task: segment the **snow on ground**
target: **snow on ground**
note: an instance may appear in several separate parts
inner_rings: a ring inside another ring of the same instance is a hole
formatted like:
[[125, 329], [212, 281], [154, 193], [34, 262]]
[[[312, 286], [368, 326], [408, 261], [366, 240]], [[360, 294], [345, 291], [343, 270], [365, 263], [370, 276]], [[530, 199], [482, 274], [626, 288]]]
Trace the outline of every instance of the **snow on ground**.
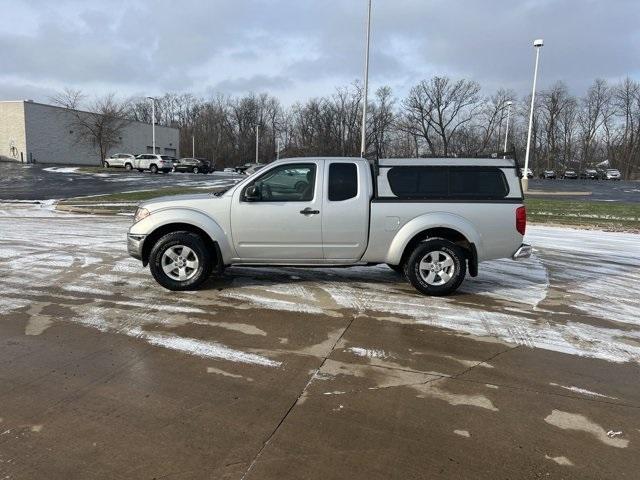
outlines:
[[77, 173], [79, 167], [47, 167], [42, 170], [49, 172], [56, 173]]
[[62, 305], [69, 310], [66, 321], [137, 338], [152, 344], [198, 355], [275, 367], [278, 361], [252, 352], [237, 351], [216, 341], [206, 342], [167, 332], [166, 328], [203, 321], [221, 309], [252, 309], [249, 322], [259, 323], [261, 309], [299, 312], [311, 316], [318, 314], [338, 316], [355, 312], [386, 322], [425, 324], [483, 337], [491, 336], [507, 342], [614, 361], [640, 361], [640, 239], [637, 235], [547, 227], [529, 227], [527, 241], [536, 247], [533, 258], [518, 263], [508, 259], [482, 263], [478, 278], [467, 278], [457, 295], [441, 298], [422, 296], [385, 266], [336, 269], [264, 268], [232, 267], [224, 275], [224, 288], [212, 288], [195, 294], [167, 292], [156, 284], [147, 270], [126, 254], [125, 233], [131, 221], [118, 217], [90, 217], [61, 213], [42, 205], [0, 204], [0, 285], [4, 293], [0, 300], [0, 313], [43, 307], [43, 303]]

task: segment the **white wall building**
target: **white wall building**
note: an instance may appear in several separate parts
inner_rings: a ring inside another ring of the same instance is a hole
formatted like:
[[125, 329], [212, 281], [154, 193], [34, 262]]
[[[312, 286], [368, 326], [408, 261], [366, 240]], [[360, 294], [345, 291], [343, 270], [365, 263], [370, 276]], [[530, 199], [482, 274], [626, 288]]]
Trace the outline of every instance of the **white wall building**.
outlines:
[[[60, 107], [38, 103], [28, 100], [0, 101], [0, 159], [26, 162], [92, 165], [100, 165], [99, 153], [94, 147], [77, 141], [77, 135], [73, 130], [73, 116], [70, 110]], [[130, 153], [134, 154], [153, 153], [152, 142], [152, 125], [140, 122], [131, 122], [124, 127], [120, 139], [120, 143], [108, 153]], [[179, 129], [166, 127], [156, 125], [156, 153], [179, 157]]]

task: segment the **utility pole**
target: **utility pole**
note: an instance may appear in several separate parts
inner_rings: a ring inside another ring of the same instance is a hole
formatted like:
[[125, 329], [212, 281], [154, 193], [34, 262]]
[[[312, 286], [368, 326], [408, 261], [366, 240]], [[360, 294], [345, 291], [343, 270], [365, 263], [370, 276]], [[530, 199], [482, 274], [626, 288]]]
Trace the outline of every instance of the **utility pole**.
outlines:
[[147, 99], [150, 99], [152, 103], [152, 144], [153, 154], [157, 154], [156, 149], [155, 128], [155, 103], [156, 99], [154, 97], [148, 96]]
[[277, 138], [276, 141], [276, 160], [279, 160], [280, 158], [280, 138]]
[[362, 119], [361, 138], [361, 157], [365, 157], [366, 141], [366, 127], [367, 113], [368, 91], [369, 61], [370, 40], [371, 20], [371, 0], [368, 0], [368, 11], [367, 20], [366, 39], [365, 60], [364, 83], [364, 98]]
[[507, 104], [507, 120], [505, 137], [503, 153], [507, 151], [507, 146], [509, 130], [510, 114], [511, 109], [512, 101], [508, 101]]
[[256, 125], [256, 137], [255, 156], [255, 163], [258, 164], [259, 162], [259, 125]]
[[544, 44], [543, 39], [536, 39], [533, 44], [536, 50], [536, 58], [535, 63], [533, 84], [528, 131], [524, 170], [524, 175], [522, 179], [522, 185], [525, 192], [528, 190], [528, 178], [527, 174], [529, 166], [530, 147], [532, 131], [532, 127], [534, 107], [536, 88], [540, 49]]
[[195, 137], [196, 136], [192, 135], [192, 158], [195, 158]]

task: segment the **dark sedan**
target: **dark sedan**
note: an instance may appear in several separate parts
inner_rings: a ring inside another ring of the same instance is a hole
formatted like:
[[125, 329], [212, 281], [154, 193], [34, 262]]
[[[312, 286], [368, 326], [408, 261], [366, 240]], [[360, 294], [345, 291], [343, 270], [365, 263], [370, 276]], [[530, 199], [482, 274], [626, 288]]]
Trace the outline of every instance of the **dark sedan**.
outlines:
[[210, 165], [207, 161], [201, 159], [191, 158], [180, 158], [182, 159], [175, 160], [173, 164], [173, 171], [176, 172], [204, 173], [209, 173], [213, 171]]
[[599, 175], [596, 169], [585, 169], [580, 175], [581, 180], [582, 179], [586, 179], [597, 180], [599, 179]]
[[545, 170], [540, 174], [540, 178], [543, 179], [556, 179], [556, 175], [555, 171], [551, 170]]

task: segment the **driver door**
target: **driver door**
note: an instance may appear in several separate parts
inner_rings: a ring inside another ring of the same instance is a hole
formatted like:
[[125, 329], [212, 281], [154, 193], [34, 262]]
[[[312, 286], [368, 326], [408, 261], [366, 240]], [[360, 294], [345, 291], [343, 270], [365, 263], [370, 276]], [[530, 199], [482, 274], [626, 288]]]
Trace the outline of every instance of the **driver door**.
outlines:
[[322, 161], [310, 161], [278, 165], [260, 174], [256, 179], [234, 193], [231, 212], [231, 230], [234, 246], [239, 259], [245, 262], [272, 263], [323, 263], [322, 235], [321, 231], [322, 221], [321, 213], [322, 201], [321, 187], [323, 179]]

